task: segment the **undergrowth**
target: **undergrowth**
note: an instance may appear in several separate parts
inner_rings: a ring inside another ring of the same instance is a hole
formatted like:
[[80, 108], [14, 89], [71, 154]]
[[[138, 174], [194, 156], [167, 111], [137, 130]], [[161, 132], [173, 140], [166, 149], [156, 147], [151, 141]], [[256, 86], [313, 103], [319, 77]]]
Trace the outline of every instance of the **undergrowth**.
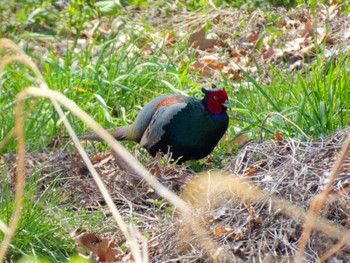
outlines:
[[[47, 185], [43, 185], [39, 183], [40, 175], [40, 171], [35, 171], [28, 179], [25, 190], [24, 206], [21, 218], [16, 235], [12, 241], [11, 247], [8, 253], [7, 262], [14, 262], [27, 255], [31, 255], [35, 258], [44, 258], [56, 262], [65, 262], [76, 250], [74, 242], [69, 237], [68, 230], [60, 222], [60, 217], [56, 214], [59, 210], [57, 209], [61, 206], [65, 199], [59, 192], [55, 190], [55, 186], [59, 178], [53, 180]], [[14, 198], [12, 190], [11, 176], [3, 171], [1, 180], [0, 209], [0, 217], [5, 223], [9, 222], [15, 205], [13, 201]], [[39, 188], [45, 188], [39, 196], [37, 193]], [[4, 233], [0, 232], [0, 240], [4, 238]]]
[[[348, 55], [341, 55], [337, 58], [323, 59], [321, 53], [317, 58], [316, 62], [310, 69], [294, 74], [291, 72], [281, 72], [271, 65], [272, 73], [270, 86], [259, 83], [252, 79], [252, 89], [248, 92], [243, 88], [235, 97], [240, 114], [236, 113], [237, 119], [244, 125], [243, 133], [250, 132], [256, 135], [262, 122], [269, 112], [279, 112], [292, 121], [311, 138], [317, 138], [325, 136], [347, 125], [349, 117], [350, 101], [348, 85], [349, 78], [347, 72], [349, 61]], [[267, 121], [265, 138], [269, 138], [277, 131], [281, 132], [289, 137], [298, 137], [301, 139], [305, 139], [294, 127], [287, 123], [283, 119], [276, 117], [272, 117]], [[246, 72], [248, 79], [251, 78]]]

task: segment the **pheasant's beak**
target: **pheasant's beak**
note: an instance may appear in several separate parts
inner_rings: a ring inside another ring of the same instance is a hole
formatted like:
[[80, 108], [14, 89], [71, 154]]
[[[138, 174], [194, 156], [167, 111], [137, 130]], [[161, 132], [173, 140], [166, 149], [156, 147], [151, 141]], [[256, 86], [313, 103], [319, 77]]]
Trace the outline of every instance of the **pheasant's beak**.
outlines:
[[228, 100], [225, 101], [225, 102], [221, 104], [223, 106], [227, 108], [230, 108], [231, 107]]

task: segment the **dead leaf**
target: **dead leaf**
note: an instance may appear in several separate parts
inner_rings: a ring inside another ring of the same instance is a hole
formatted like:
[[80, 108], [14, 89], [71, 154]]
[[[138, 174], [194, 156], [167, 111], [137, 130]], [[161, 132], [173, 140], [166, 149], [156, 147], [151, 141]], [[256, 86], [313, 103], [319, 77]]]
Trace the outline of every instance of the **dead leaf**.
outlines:
[[272, 48], [268, 50], [263, 54], [263, 59], [267, 59], [271, 57], [274, 53], [274, 51]]
[[207, 39], [206, 36], [206, 30], [205, 26], [198, 31], [190, 35], [188, 42], [188, 44], [191, 49], [193, 48], [197, 48], [201, 50], [206, 50], [206, 49], [214, 47], [217, 43], [217, 41], [213, 39]]
[[208, 64], [210, 64], [218, 61], [217, 57], [213, 56], [204, 56], [202, 59], [202, 61]]
[[215, 46], [211, 48], [207, 48], [205, 51], [205, 52], [210, 54], [217, 53], [219, 52], [219, 48], [218, 50], [217, 46]]
[[275, 134], [276, 140], [279, 141], [279, 142], [285, 140], [283, 138], [277, 130], [276, 129]]
[[95, 156], [91, 159], [92, 163], [96, 163], [101, 161], [105, 159], [107, 157], [104, 155], [100, 154]]
[[80, 238], [80, 243], [87, 248], [93, 253], [96, 255], [97, 255], [98, 249], [98, 243], [101, 242], [100, 236], [99, 238], [95, 233], [84, 233]]
[[305, 38], [301, 37], [302, 38], [296, 38], [286, 43], [284, 48], [283, 49], [284, 52], [289, 53], [293, 55], [295, 55], [295, 52], [301, 49], [301, 44], [302, 46], [305, 42]]
[[230, 56], [233, 57], [239, 57], [240, 56], [239, 52], [235, 49], [232, 49], [230, 53]]
[[205, 62], [211, 68], [220, 70], [224, 68], [224, 67], [228, 67], [228, 63], [224, 62], [219, 62], [218, 58], [216, 56], [210, 55], [208, 56], [204, 56], [201, 61]]
[[312, 37], [314, 34], [314, 25], [311, 20], [309, 20], [305, 23], [304, 28], [304, 29], [301, 35], [301, 36], [305, 38]]
[[247, 173], [246, 176], [249, 176], [254, 174], [258, 171], [257, 170], [254, 166], [253, 168], [250, 168]]
[[[114, 46], [116, 50], [123, 46], [130, 41], [130, 36], [127, 34], [122, 34], [116, 41], [114, 44]], [[142, 47], [142, 42], [144, 41], [141, 41], [141, 45], [138, 41], [136, 44], [136, 46], [139, 45]]]
[[194, 69], [198, 70], [197, 73], [199, 75], [210, 78], [214, 75], [215, 71], [213, 69], [206, 65], [198, 61], [194, 61], [191, 65], [191, 68]]
[[259, 38], [260, 37], [256, 34], [251, 34], [248, 38], [250, 42], [255, 43], [256, 43]]
[[112, 241], [113, 240], [107, 239], [101, 239], [97, 234], [93, 233], [85, 233], [79, 238], [80, 244], [89, 249], [97, 258], [98, 263], [99, 262], [114, 262], [119, 251], [117, 249], [116, 251], [117, 244]]
[[152, 46], [153, 45], [149, 44], [143, 49], [143, 54], [147, 56], [152, 55], [154, 51]]
[[250, 227], [252, 230], [255, 226], [255, 223], [256, 211], [254, 207], [250, 207], [248, 210], [250, 211], [249, 222]]
[[238, 144], [239, 146], [243, 146], [249, 139], [247, 134], [242, 134], [244, 135], [241, 135], [234, 140], [234, 142]]
[[349, 39], [350, 37], [350, 28], [347, 28], [347, 29], [343, 31], [343, 36], [345, 39]]
[[159, 162], [162, 156], [162, 153], [161, 152], [157, 152], [155, 158], [156, 161], [152, 166], [149, 171], [150, 171], [150, 173], [158, 178], [161, 178], [162, 172], [162, 170], [160, 168]]
[[220, 226], [222, 227], [218, 227], [214, 230], [214, 234], [216, 238], [220, 236], [221, 235], [228, 233], [233, 232], [233, 230], [232, 226]]
[[246, 239], [246, 237], [242, 231], [238, 231], [240, 232], [235, 232], [229, 235], [228, 238], [230, 240], [234, 241], [238, 241]]
[[254, 219], [255, 223], [256, 224], [261, 225], [263, 223], [263, 219], [259, 216], [258, 216]]
[[206, 163], [214, 163], [215, 161], [215, 159], [211, 156], [209, 156], [206, 161]]
[[293, 71], [294, 69], [298, 69], [302, 68], [302, 62], [303, 64], [302, 60], [298, 60], [293, 63], [289, 65], [291, 66], [288, 67], [290, 71]]
[[263, 179], [260, 180], [263, 182], [272, 182], [274, 180], [270, 175], [266, 175]]
[[176, 42], [174, 38], [174, 35], [170, 33], [167, 33], [164, 38], [164, 39], [166, 43], [166, 45], [165, 43], [166, 47], [174, 46]]
[[286, 28], [286, 24], [283, 20], [280, 19], [277, 21], [279, 28]]
[[112, 241], [108, 239], [102, 239], [100, 243], [98, 243], [98, 253], [97, 251], [98, 261], [101, 262], [114, 262], [118, 254], [118, 250], [116, 249], [117, 245]]
[[350, 229], [350, 220], [349, 216], [346, 220], [345, 227], [348, 229]]
[[224, 62], [218, 62], [215, 64], [215, 68], [218, 69], [223, 69], [227, 67], [228, 67], [228, 63]]

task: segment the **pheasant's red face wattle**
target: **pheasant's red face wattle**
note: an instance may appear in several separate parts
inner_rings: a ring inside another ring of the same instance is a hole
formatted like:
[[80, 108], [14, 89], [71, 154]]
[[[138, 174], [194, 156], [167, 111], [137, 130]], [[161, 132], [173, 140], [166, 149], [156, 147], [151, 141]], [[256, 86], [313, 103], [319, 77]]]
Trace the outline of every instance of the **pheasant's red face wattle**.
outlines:
[[224, 106], [228, 104], [228, 96], [224, 88], [219, 90], [211, 91], [207, 94], [208, 98], [208, 108], [211, 113], [215, 114], [219, 114], [224, 110], [227, 108]]

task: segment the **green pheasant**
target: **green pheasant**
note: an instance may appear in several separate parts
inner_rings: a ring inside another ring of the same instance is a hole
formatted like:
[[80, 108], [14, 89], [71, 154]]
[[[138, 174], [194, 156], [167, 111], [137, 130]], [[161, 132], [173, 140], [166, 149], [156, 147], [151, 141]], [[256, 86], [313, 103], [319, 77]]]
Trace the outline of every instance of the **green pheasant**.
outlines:
[[[196, 160], [204, 157], [211, 153], [228, 128], [229, 119], [227, 113], [227, 109], [229, 105], [227, 93], [224, 88], [217, 88], [213, 85], [211, 90], [202, 89], [204, 96], [202, 100], [182, 95], [162, 95], [152, 100], [144, 106], [133, 123], [131, 125], [114, 128], [113, 137], [118, 140], [131, 140], [137, 142], [153, 156], [159, 151], [166, 154], [171, 151], [172, 158], [180, 163], [189, 160]], [[96, 140], [101, 140], [95, 133], [80, 136], [81, 139]]]

